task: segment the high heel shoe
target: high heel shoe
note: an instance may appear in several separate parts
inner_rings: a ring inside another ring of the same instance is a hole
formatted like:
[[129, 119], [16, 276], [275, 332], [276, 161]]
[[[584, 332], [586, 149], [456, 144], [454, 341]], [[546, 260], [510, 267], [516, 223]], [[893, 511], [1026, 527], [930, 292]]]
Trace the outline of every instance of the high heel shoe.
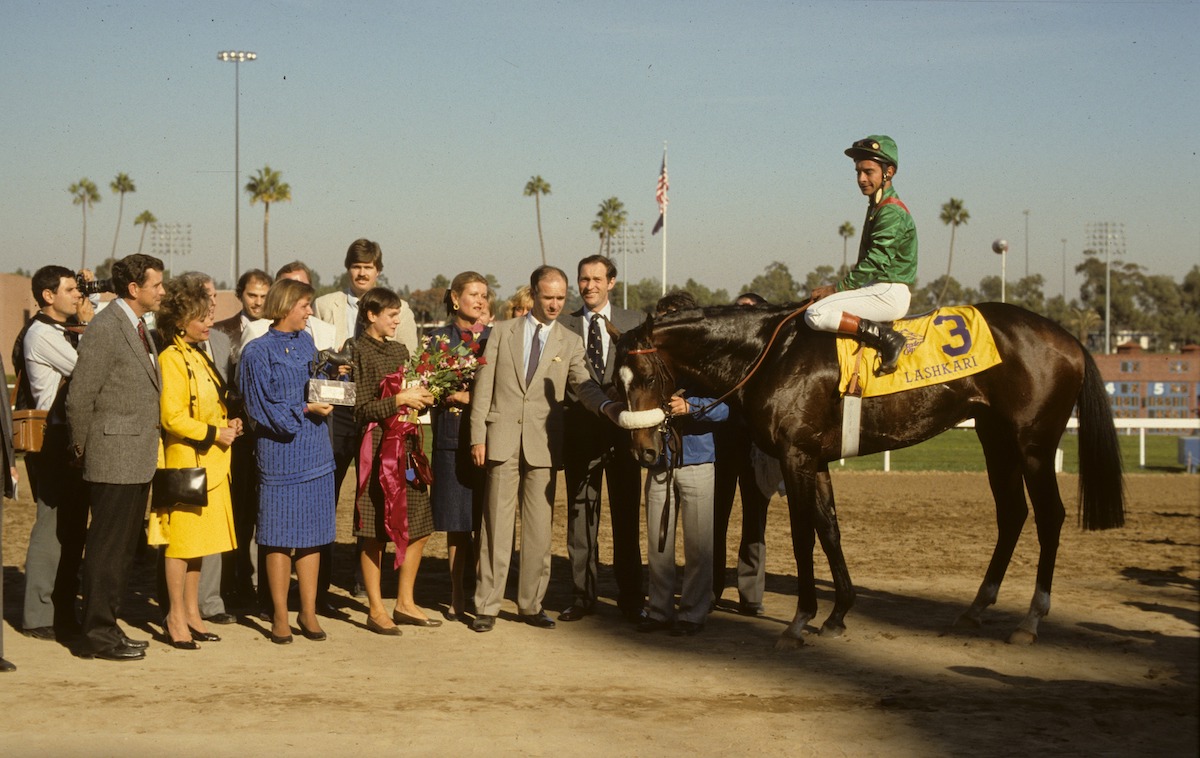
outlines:
[[195, 640], [188, 640], [180, 641], [169, 638], [170, 645], [175, 649], [184, 650], [199, 650], [200, 646]]
[[327, 639], [327, 635], [323, 630], [314, 632], [307, 629], [301, 620], [297, 616], [297, 625], [302, 635], [307, 639], [313, 641], [323, 641]]
[[283, 636], [277, 636], [271, 632], [270, 637], [271, 642], [278, 645], [291, 644], [293, 641], [293, 636], [290, 634]]
[[205, 632], [200, 632], [189, 626], [189, 630], [192, 640], [198, 642], [217, 642], [221, 641], [221, 637], [213, 633]]

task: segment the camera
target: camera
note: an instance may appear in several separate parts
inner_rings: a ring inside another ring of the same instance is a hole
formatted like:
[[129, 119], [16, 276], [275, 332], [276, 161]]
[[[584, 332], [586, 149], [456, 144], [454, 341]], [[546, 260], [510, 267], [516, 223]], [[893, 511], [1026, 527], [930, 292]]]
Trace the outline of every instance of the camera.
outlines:
[[82, 275], [76, 275], [76, 278], [79, 290], [84, 296], [108, 292], [115, 292], [114, 286], [111, 278], [105, 279], [95, 279], [91, 281], [86, 281]]

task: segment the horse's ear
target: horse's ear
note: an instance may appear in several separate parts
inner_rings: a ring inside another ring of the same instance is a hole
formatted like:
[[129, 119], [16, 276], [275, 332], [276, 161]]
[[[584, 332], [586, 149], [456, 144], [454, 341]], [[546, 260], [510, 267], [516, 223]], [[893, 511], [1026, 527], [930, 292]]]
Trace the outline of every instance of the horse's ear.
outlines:
[[622, 332], [616, 328], [611, 319], [604, 317], [603, 322], [611, 340], [615, 341], [620, 339]]

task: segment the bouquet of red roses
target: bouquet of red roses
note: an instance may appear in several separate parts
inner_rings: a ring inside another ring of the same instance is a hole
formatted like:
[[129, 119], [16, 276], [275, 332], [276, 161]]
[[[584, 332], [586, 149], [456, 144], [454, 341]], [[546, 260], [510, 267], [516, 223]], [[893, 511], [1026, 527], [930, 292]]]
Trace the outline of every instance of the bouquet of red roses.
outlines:
[[470, 339], [451, 348], [448, 337], [439, 336], [435, 339], [428, 336], [422, 338], [420, 352], [411, 357], [406, 367], [406, 378], [410, 383], [425, 387], [439, 404], [447, 395], [467, 389], [480, 366], [486, 363], [478, 337], [474, 332], [464, 332], [464, 337]]

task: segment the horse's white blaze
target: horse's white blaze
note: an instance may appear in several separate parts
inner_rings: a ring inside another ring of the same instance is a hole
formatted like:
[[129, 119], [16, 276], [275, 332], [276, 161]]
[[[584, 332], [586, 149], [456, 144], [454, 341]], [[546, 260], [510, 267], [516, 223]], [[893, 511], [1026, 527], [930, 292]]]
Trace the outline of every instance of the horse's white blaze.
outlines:
[[619, 416], [619, 424], [622, 429], [630, 430], [657, 427], [666, 419], [663, 409], [655, 408], [641, 411], [622, 411]]
[[628, 397], [633, 376], [632, 370], [626, 366], [622, 366], [619, 370], [618, 374], [624, 388], [626, 397]]

